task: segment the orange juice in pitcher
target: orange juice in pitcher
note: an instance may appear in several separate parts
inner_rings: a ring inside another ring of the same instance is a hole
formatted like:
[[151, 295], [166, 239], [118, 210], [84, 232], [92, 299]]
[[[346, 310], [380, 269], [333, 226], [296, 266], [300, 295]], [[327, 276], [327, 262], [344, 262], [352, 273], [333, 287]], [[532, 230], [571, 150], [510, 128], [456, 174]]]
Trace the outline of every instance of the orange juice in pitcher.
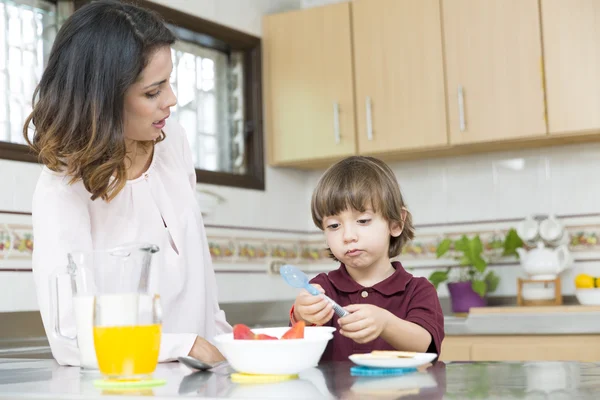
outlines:
[[133, 378], [151, 374], [157, 367], [161, 336], [161, 324], [153, 324], [149, 325], [121, 326], [94, 326], [94, 340], [100, 372], [110, 377], [124, 378], [129, 377]]

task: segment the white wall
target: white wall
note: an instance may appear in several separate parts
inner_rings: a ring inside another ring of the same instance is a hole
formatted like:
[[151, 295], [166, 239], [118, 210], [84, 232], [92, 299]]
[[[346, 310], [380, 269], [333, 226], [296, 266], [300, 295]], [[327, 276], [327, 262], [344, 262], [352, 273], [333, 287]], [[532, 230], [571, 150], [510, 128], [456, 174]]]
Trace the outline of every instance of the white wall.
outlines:
[[265, 15], [299, 8], [303, 5], [301, 0], [151, 0], [153, 2], [210, 20], [256, 36], [261, 36], [261, 24], [262, 16]]
[[334, 3], [345, 2], [349, 0], [302, 0], [302, 8], [307, 8], [321, 6]]
[[[417, 225], [520, 218], [530, 214], [554, 213], [560, 215], [600, 213], [600, 182], [597, 178], [597, 173], [600, 169], [600, 143], [553, 147], [529, 150], [523, 150], [447, 158], [389, 163], [397, 177], [404, 197]], [[311, 172], [308, 184], [313, 187], [322, 171]]]

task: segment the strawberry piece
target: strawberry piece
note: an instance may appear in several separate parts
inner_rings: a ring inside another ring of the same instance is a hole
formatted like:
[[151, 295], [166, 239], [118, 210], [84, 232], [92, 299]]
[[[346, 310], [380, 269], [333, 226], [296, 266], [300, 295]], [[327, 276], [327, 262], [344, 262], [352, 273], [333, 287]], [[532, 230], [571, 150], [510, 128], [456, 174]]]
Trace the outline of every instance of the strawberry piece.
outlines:
[[279, 340], [277, 339], [279, 338], [275, 337], [265, 334], [259, 334], [257, 335], [256, 335], [255, 339], [260, 340]]
[[304, 338], [304, 333], [305, 323], [304, 321], [300, 321], [296, 323], [289, 329], [289, 330], [285, 332], [281, 339], [300, 339]]
[[237, 324], [233, 327], [233, 331], [234, 339], [241, 340], [255, 340], [256, 336], [249, 327], [243, 324]]

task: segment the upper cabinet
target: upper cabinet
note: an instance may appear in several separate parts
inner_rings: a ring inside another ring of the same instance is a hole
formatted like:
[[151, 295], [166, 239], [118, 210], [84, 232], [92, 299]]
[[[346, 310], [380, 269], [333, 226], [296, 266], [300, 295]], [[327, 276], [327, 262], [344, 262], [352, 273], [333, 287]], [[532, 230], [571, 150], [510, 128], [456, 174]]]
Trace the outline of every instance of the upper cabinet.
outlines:
[[[544, 84], [538, 0], [442, 0], [444, 40], [446, 64], [450, 143], [454, 145], [517, 139], [546, 135]], [[565, 8], [572, 7], [571, 1], [558, 0], [554, 3], [568, 3]]]
[[439, 0], [356, 0], [352, 2], [354, 57], [356, 94], [358, 149], [361, 154], [378, 154], [388, 152], [444, 146], [448, 143], [445, 97], [440, 4]]
[[267, 16], [263, 21], [263, 61], [265, 112], [269, 159], [272, 165], [300, 164], [321, 159], [331, 159], [356, 153], [355, 113], [354, 104], [350, 11], [350, 3], [341, 3], [333, 5]]
[[354, 154], [372, 155], [393, 160], [562, 144], [574, 141], [600, 141], [600, 0], [355, 0], [265, 17], [263, 41], [265, 118], [270, 165], [322, 168], [335, 160]]
[[600, 2], [596, 0], [541, 0], [541, 6], [547, 98], [549, 132], [553, 134], [566, 132], [591, 131], [597, 132], [600, 128]]

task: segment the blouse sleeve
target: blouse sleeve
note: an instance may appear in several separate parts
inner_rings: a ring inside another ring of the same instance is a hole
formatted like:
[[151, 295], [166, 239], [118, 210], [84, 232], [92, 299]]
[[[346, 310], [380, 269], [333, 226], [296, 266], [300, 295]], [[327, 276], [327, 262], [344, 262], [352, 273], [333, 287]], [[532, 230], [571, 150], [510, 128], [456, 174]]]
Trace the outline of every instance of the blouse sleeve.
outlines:
[[[74, 251], [86, 251], [92, 249], [90, 218], [85, 199], [83, 198], [65, 182], [66, 178], [43, 171], [34, 194], [32, 208], [34, 243], [32, 266], [37, 298], [43, 323], [54, 358], [61, 365], [72, 365], [76, 366], [80, 364], [79, 350], [75, 343], [62, 338], [55, 333], [56, 316], [53, 314], [56, 307], [50, 288], [54, 281], [54, 273], [66, 273], [67, 254]], [[74, 336], [76, 332], [71, 289], [65, 274], [65, 279], [59, 279], [57, 290], [60, 303], [58, 318], [62, 334]]]
[[[207, 285], [210, 285], [211, 289], [214, 307], [213, 311], [215, 320], [215, 335], [224, 333], [228, 333], [232, 331], [231, 325], [227, 322], [225, 313], [219, 306], [217, 284], [208, 246], [208, 241], [202, 219], [200, 214], [199, 220], [201, 235], [204, 239], [203, 247], [205, 256], [203, 261], [205, 268]], [[192, 156], [191, 149], [187, 135], [184, 128], [177, 123], [173, 123], [174, 129], [181, 146], [181, 152], [190, 183], [195, 195], [197, 186], [196, 172]], [[206, 337], [205, 339], [212, 343], [214, 337]]]

